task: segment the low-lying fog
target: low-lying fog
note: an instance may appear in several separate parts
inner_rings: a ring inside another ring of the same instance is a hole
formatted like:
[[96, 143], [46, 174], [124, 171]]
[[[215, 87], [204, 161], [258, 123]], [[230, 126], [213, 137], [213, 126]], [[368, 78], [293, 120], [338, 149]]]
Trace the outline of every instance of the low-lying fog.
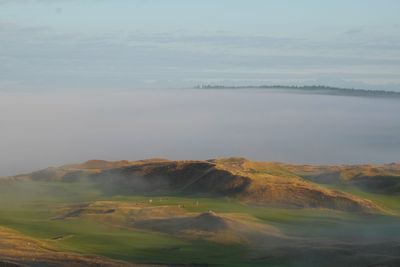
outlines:
[[44, 93], [18, 93], [0, 92], [0, 175], [9, 175], [61, 164], [79, 162], [89, 159], [98, 158], [111, 160], [122, 159], [136, 160], [152, 157], [164, 157], [172, 159], [203, 159], [237, 155], [256, 160], [308, 163], [334, 163], [391, 162], [400, 160], [400, 100], [394, 99], [302, 94], [260, 90], [136, 90], [128, 92]]

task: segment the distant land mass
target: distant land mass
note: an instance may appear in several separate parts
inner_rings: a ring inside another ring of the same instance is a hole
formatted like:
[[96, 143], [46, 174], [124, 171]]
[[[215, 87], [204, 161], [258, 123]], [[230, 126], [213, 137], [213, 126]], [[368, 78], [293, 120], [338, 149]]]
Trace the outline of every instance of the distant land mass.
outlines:
[[289, 85], [271, 85], [245, 86], [235, 86], [213, 85], [198, 85], [194, 88], [199, 89], [267, 89], [290, 90], [305, 93], [323, 94], [330, 95], [351, 96], [374, 97], [393, 97], [400, 98], [400, 92], [383, 90], [356, 89], [354, 88], [344, 88], [327, 86], [319, 85], [307, 85], [303, 86]]

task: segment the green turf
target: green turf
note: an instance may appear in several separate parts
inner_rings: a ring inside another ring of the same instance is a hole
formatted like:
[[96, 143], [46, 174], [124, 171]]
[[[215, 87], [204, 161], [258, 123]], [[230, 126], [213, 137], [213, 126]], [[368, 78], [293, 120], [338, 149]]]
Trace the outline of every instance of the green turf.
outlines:
[[[223, 245], [202, 241], [185, 241], [163, 234], [153, 232], [139, 231], [117, 228], [78, 218], [66, 220], [51, 220], [58, 214], [57, 209], [62, 206], [83, 201], [105, 200], [101, 193], [91, 186], [71, 183], [22, 182], [11, 184], [3, 184], [0, 188], [0, 225], [14, 229], [32, 237], [47, 241], [59, 249], [83, 253], [103, 255], [112, 258], [137, 262], [165, 263], [178, 264], [202, 264], [206, 263], [230, 266], [240, 266], [247, 265], [242, 254], [246, 252], [246, 248], [235, 245]], [[166, 205], [174, 205], [178, 203], [189, 203], [194, 201], [186, 198], [164, 197]], [[115, 197], [114, 200], [135, 201], [148, 201], [149, 197]], [[66, 237], [59, 240], [52, 240], [60, 236]], [[211, 204], [213, 200], [206, 201]], [[214, 201], [217, 206], [219, 201]]]
[[330, 189], [335, 189], [347, 192], [373, 201], [379, 205], [386, 208], [390, 209], [392, 211], [397, 212], [400, 216], [400, 195], [390, 195], [382, 194], [367, 192], [363, 190], [362, 190], [358, 187], [350, 185], [343, 184], [341, 185], [328, 185]]
[[[356, 233], [363, 233], [392, 236], [400, 234], [399, 220], [393, 216], [369, 216], [322, 210], [306, 210], [284, 209], [243, 204], [229, 198], [213, 198], [201, 196], [168, 195], [126, 196], [107, 196], [91, 184], [51, 182], [17, 182], [0, 184], [0, 225], [17, 230], [24, 234], [41, 240], [45, 240], [59, 249], [84, 253], [103, 255], [112, 258], [136, 262], [180, 264], [213, 264], [223, 266], [258, 266], [263, 265], [262, 260], [255, 262], [251, 260], [249, 249], [246, 245], [225, 245], [204, 241], [191, 241], [160, 233], [119, 228], [107, 225], [86, 219], [78, 218], [63, 220], [52, 220], [58, 214], [60, 207], [75, 203], [99, 200], [108, 200], [128, 202], [143, 202], [149, 205], [179, 205], [188, 211], [193, 212], [214, 211], [218, 213], [241, 213], [246, 214], [252, 219], [275, 226], [285, 233], [291, 236], [321, 237], [350, 236]], [[358, 195], [375, 200], [388, 208], [398, 210], [400, 202], [399, 197], [382, 196], [356, 191]], [[377, 229], [377, 224], [386, 226]], [[58, 240], [53, 239], [60, 236], [65, 237]], [[354, 188], [346, 188], [354, 193]]]

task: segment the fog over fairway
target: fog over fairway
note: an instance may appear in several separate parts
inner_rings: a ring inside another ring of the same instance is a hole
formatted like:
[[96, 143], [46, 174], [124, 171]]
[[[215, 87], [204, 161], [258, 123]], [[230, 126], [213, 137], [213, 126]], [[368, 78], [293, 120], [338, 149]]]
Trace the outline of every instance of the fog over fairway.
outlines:
[[243, 156], [256, 160], [307, 163], [336, 163], [391, 162], [400, 160], [400, 125], [398, 117], [400, 113], [400, 103], [398, 99], [301, 94], [267, 90], [208, 90], [178, 89], [146, 90], [114, 92], [22, 93], [1, 92], [0, 101], [0, 175], [8, 175], [35, 170], [53, 165], [82, 161], [93, 158], [110, 159], [142, 159], [148, 157], [164, 157], [172, 159], [202, 159], [234, 155]]

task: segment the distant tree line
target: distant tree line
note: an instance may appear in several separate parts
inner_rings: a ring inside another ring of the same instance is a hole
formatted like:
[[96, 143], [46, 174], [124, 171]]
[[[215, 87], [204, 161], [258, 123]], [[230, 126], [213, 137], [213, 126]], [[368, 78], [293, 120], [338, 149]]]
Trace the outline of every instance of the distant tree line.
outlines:
[[255, 86], [251, 85], [247, 86], [233, 86], [217, 85], [204, 84], [194, 87], [200, 89], [282, 89], [299, 90], [324, 94], [339, 95], [365, 96], [371, 96], [400, 97], [400, 92], [380, 90], [357, 89], [353, 88], [344, 88], [328, 86], [320, 85], [305, 85], [301, 86], [293, 85], [261, 85]]

